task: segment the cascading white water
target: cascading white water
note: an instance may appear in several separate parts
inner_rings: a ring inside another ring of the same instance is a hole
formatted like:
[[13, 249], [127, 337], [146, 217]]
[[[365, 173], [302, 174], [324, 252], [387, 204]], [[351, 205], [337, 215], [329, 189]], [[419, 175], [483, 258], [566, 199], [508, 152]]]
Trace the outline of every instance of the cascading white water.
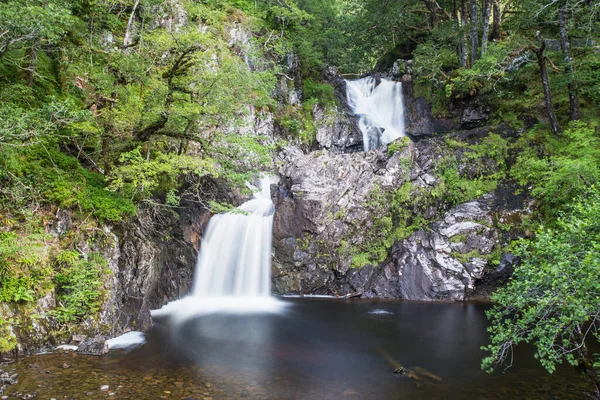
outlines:
[[270, 295], [271, 275], [272, 230], [274, 210], [274, 205], [270, 197], [270, 178], [262, 178], [261, 183], [261, 190], [256, 193], [253, 199], [230, 212], [213, 216], [204, 235], [197, 263], [191, 295], [183, 299], [169, 303], [160, 309], [151, 312], [153, 318], [168, 316], [181, 322], [204, 314], [224, 312], [231, 313], [278, 312], [284, 305]]
[[346, 80], [347, 94], [347, 101], [352, 110], [359, 118], [359, 127], [363, 135], [364, 151], [377, 149], [381, 143], [387, 144], [400, 137], [405, 136], [404, 107], [402, 93], [402, 83], [381, 78], [379, 85], [374, 77], [367, 77], [356, 80]]
[[201, 248], [196, 267], [195, 278], [192, 295], [199, 298], [232, 296], [237, 297], [270, 297], [271, 252], [272, 230], [274, 207], [270, 197], [270, 181], [267, 177], [261, 181], [261, 191], [257, 192], [252, 200], [248, 201], [232, 212], [216, 215], [210, 220]]

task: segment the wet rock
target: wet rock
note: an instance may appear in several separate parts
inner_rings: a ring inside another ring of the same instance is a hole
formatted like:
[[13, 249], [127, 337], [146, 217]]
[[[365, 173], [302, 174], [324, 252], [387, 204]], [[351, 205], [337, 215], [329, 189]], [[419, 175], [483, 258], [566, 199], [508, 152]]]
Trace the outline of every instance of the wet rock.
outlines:
[[71, 229], [73, 225], [72, 220], [72, 215], [71, 210], [59, 209], [56, 214], [55, 229], [57, 236], [61, 236]]
[[348, 113], [337, 107], [325, 110], [317, 105], [313, 111], [314, 121], [316, 125], [317, 129], [316, 137], [317, 141], [322, 148], [330, 150], [333, 153], [344, 153], [362, 151], [363, 145], [362, 134], [359, 129], [354, 118], [348, 115]]
[[98, 336], [91, 338], [86, 339], [78, 346], [77, 353], [83, 354], [94, 355], [102, 355], [107, 354], [109, 350], [108, 346], [106, 342], [108, 338], [106, 336], [98, 335]]
[[[306, 154], [293, 146], [280, 153], [279, 172], [282, 178], [274, 193], [276, 208], [274, 230], [273, 291], [284, 294], [324, 294], [344, 296], [354, 292], [368, 298], [403, 298], [417, 300], [466, 300], [473, 294], [476, 286], [490, 269], [489, 262], [492, 253], [500, 244], [500, 233], [493, 223], [527, 211], [523, 197], [515, 196], [510, 188], [501, 185], [496, 191], [442, 213], [445, 207], [443, 199], [424, 210], [425, 218], [432, 222], [405, 239], [393, 244], [387, 258], [376, 265], [365, 265], [360, 268], [351, 268], [353, 253], [348, 248], [368, 248], [369, 236], [375, 234], [374, 222], [386, 214], [387, 203], [373, 196], [398, 189], [408, 181], [415, 187], [431, 188], [439, 184], [435, 169], [437, 159], [448, 156], [445, 141], [448, 137], [467, 143], [477, 143], [492, 132], [507, 136], [515, 134], [509, 127], [502, 125], [455, 132], [446, 137], [425, 139], [413, 143], [388, 158], [386, 151], [378, 151], [343, 154], [322, 150]], [[468, 177], [468, 159], [456, 148], [456, 158], [462, 161], [457, 167]], [[489, 173], [494, 173], [497, 165], [489, 164]], [[378, 208], [366, 205], [375, 202]]]
[[177, 32], [186, 25], [188, 18], [188, 14], [179, 0], [168, 0], [161, 3], [161, 5], [154, 8], [151, 14], [155, 17], [150, 23], [150, 28], [152, 29], [163, 28], [171, 32]]
[[76, 343], [80, 343], [84, 341], [86, 337], [83, 335], [73, 335], [72, 338], [72, 342]]
[[459, 128], [455, 122], [455, 118], [451, 116], [447, 118], [442, 118], [434, 117], [430, 106], [424, 97], [416, 97], [414, 93], [414, 86], [411, 74], [405, 74], [401, 79], [403, 87], [404, 100], [405, 106], [405, 117], [406, 125], [405, 130], [408, 135], [416, 139], [420, 139], [426, 137], [430, 137], [440, 133], [453, 131], [451, 130]]
[[462, 129], [471, 129], [479, 127], [485, 124], [489, 117], [490, 109], [480, 104], [469, 104], [464, 107], [461, 116], [460, 120]]
[[228, 46], [234, 50], [234, 52], [240, 56], [251, 70], [255, 69], [257, 62], [259, 61], [256, 55], [257, 51], [256, 46], [250, 40], [252, 34], [249, 30], [245, 29], [243, 25], [235, 21], [228, 29], [229, 37]]
[[17, 374], [11, 374], [7, 372], [4, 372], [0, 371], [0, 384], [14, 385], [18, 382], [17, 379], [19, 375]]

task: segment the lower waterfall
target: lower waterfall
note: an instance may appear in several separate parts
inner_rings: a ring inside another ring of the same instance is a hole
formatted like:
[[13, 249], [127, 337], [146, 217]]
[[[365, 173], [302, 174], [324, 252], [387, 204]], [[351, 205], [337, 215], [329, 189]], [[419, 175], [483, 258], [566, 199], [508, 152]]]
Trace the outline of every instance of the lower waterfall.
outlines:
[[255, 194], [254, 198], [231, 212], [215, 215], [210, 221], [202, 243], [196, 267], [192, 296], [199, 298], [231, 296], [236, 297], [270, 297], [271, 254], [272, 232], [274, 206], [270, 197], [270, 181], [267, 177], [261, 180], [261, 190]]
[[255, 193], [253, 198], [232, 211], [212, 216], [202, 241], [197, 261], [192, 290], [190, 296], [170, 303], [160, 309], [151, 311], [152, 317], [172, 316], [177, 319], [184, 320], [196, 315], [217, 312], [273, 312], [282, 308], [282, 303], [271, 296], [271, 275], [272, 231], [274, 208], [270, 195], [270, 178], [261, 178], [260, 190]]

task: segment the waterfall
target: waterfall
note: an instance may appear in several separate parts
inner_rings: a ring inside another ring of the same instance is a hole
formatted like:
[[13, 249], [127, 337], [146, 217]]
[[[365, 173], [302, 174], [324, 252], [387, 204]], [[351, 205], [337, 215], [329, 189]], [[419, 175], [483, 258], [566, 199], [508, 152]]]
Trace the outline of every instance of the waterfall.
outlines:
[[152, 318], [171, 317], [180, 322], [203, 315], [213, 313], [252, 313], [277, 312], [283, 307], [282, 303], [271, 296], [271, 273], [272, 231], [274, 207], [270, 197], [270, 178], [262, 178], [260, 189], [253, 198], [234, 210], [213, 216], [210, 221], [202, 241], [195, 272], [193, 286], [190, 296], [170, 303], [157, 310], [151, 310]]
[[261, 190], [255, 194], [253, 199], [245, 203], [238, 208], [230, 212], [214, 216], [210, 221], [202, 242], [199, 256], [197, 262], [192, 296], [199, 298], [222, 297], [270, 297], [271, 252], [272, 230], [274, 207], [270, 197], [270, 182], [269, 178], [262, 178], [261, 183]]
[[359, 117], [359, 127], [363, 135], [364, 151], [376, 149], [382, 144], [387, 144], [400, 137], [405, 136], [404, 107], [402, 93], [402, 83], [381, 78], [379, 85], [374, 77], [368, 77], [356, 80], [346, 80], [347, 94], [347, 101], [354, 114]]

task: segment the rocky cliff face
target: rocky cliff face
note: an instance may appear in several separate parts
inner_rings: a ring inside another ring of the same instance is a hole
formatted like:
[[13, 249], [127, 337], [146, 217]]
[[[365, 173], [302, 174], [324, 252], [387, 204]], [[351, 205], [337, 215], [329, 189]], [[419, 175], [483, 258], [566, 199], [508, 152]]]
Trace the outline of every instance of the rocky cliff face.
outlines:
[[377, 220], [388, 216], [390, 211], [385, 204], [374, 208], [371, 203], [374, 193], [386, 192], [391, 193], [408, 183], [417, 188], [435, 187], [438, 182], [435, 172], [435, 160], [442, 158], [443, 142], [437, 138], [412, 144], [389, 157], [382, 151], [348, 154], [332, 154], [326, 151], [304, 154], [292, 147], [281, 154], [282, 162], [280, 173], [283, 178], [276, 193], [276, 211], [274, 231], [275, 257], [273, 269], [274, 288], [277, 293], [321, 294], [342, 295], [359, 294], [365, 297], [382, 298], [402, 298], [416, 300], [466, 300], [473, 294], [477, 283], [493, 268], [491, 261], [501, 245], [502, 234], [496, 222], [518, 218], [528, 210], [523, 196], [513, 196], [510, 188], [502, 187], [475, 200], [460, 205], [440, 214], [445, 199], [439, 199], [438, 204], [429, 209], [422, 227], [404, 239], [394, 243], [383, 261], [353, 268], [353, 249], [368, 248], [374, 236], [388, 234], [378, 230]]
[[[359, 295], [372, 298], [401, 298], [415, 300], [466, 300], [476, 293], [477, 285], [504, 278], [511, 258], [501, 253], [510, 235], [501, 229], [505, 221], [520, 220], [530, 209], [525, 196], [516, 196], [510, 187], [502, 184], [495, 190], [452, 208], [451, 200], [438, 197], [442, 192], [439, 171], [440, 160], [456, 159], [459, 173], [474, 180], [481, 173], [492, 175], [499, 171], [496, 161], [483, 157], [477, 165], [464, 153], [464, 148], [479, 143], [492, 133], [507, 137], [515, 134], [506, 126], [482, 126], [487, 120], [486, 110], [475, 102], [461, 105], [454, 119], [436, 121], [424, 99], [414, 99], [409, 75], [403, 75], [407, 115], [408, 133], [420, 140], [413, 142], [405, 140], [369, 153], [355, 151], [363, 146], [353, 118], [345, 107], [345, 82], [330, 70], [330, 79], [336, 88], [342, 114], [332, 123], [319, 125], [318, 139], [321, 149], [307, 153], [296, 147], [289, 147], [279, 154], [278, 164], [281, 181], [274, 194], [276, 203], [273, 274], [274, 291], [283, 294], [302, 294]], [[394, 204], [394, 200], [408, 191], [408, 197], [421, 198]], [[411, 226], [399, 234], [391, 235], [401, 223]], [[409, 207], [399, 213], [406, 218], [398, 222], [398, 205]], [[449, 140], [462, 144], [451, 150], [447, 144]], [[363, 258], [366, 253], [378, 253], [377, 257]], [[317, 122], [324, 120], [317, 114]]]
[[[147, 330], [151, 325], [150, 310], [159, 308], [171, 301], [178, 299], [188, 294], [191, 288], [197, 255], [205, 228], [213, 214], [207, 208], [204, 201], [200, 202], [188, 194], [182, 197], [181, 207], [176, 211], [157, 205], [147, 204], [141, 207], [134, 219], [120, 229], [118, 256], [111, 266], [113, 273], [110, 300], [105, 306], [102, 321], [114, 327], [112, 334], [119, 333], [127, 329]], [[204, 178], [195, 183], [203, 196], [225, 202], [237, 203], [241, 201], [237, 194], [229, 191], [219, 182], [208, 178]]]
[[[55, 291], [51, 290], [36, 303], [0, 303], [0, 319], [11, 321], [8, 331], [3, 325], [3, 334], [7, 333], [17, 345], [17, 353], [28, 353], [50, 348], [69, 342], [80, 345], [80, 351], [95, 354], [107, 351], [103, 343], [107, 338], [117, 336], [129, 330], [147, 330], [152, 324], [149, 312], [186, 295], [190, 289], [194, 272], [197, 252], [201, 244], [202, 235], [212, 214], [205, 205], [209, 199], [233, 203], [240, 202], [241, 198], [236, 193], [228, 191], [222, 183], [209, 178], [204, 178], [189, 185], [199, 190], [199, 197], [193, 197], [191, 189], [185, 191], [179, 208], [171, 209], [160, 204], [145, 203], [140, 206], [136, 215], [123, 225], [105, 225], [92, 230], [93, 239], [84, 234], [76, 236], [75, 249], [85, 258], [94, 253], [99, 254], [107, 261], [109, 270], [104, 273], [103, 289], [105, 293], [104, 304], [97, 315], [91, 315], [66, 330], [52, 315], [58, 304]], [[59, 239], [79, 229], [72, 221], [72, 212], [64, 210], [59, 210], [54, 221], [47, 226], [49, 237]]]

